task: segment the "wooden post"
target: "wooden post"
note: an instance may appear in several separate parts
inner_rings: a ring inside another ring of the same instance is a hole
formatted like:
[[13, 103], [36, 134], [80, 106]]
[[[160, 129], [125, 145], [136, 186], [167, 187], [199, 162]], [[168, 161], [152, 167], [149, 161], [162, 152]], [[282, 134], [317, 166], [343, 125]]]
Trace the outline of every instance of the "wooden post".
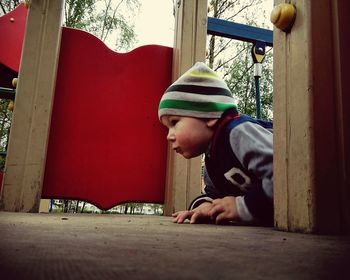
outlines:
[[[173, 81], [190, 68], [196, 61], [205, 61], [205, 55], [207, 31], [207, 0], [178, 0], [175, 5], [176, 11], [175, 36], [173, 63]], [[171, 215], [174, 211], [185, 210], [193, 198], [200, 194], [201, 186], [201, 158], [199, 157], [189, 160], [184, 159], [183, 157], [176, 154], [169, 147], [168, 152], [167, 177], [166, 183], [165, 206], [164, 211], [165, 215]]]
[[39, 210], [38, 212], [41, 213], [49, 213], [50, 205], [50, 199], [40, 199]]
[[28, 212], [38, 212], [42, 187], [51, 114], [52, 105], [55, 86], [61, 31], [61, 19], [63, 4], [63, 0], [32, 0], [30, 3], [23, 48], [15, 104], [8, 149], [5, 171], [5, 175], [2, 188], [0, 209], [7, 211]]
[[[349, 142], [349, 86], [345, 84], [345, 54], [347, 47], [344, 39], [349, 37], [349, 26], [348, 17], [344, 11], [350, 10], [349, 2], [345, 0], [335, 0], [313, 1], [295, 0], [290, 2], [296, 6], [297, 14], [295, 23], [289, 34], [277, 29], [274, 30], [274, 177], [275, 223], [276, 227], [283, 230], [316, 233], [335, 233], [350, 232], [350, 206], [349, 161], [350, 157]], [[276, 5], [285, 1], [275, 0]]]

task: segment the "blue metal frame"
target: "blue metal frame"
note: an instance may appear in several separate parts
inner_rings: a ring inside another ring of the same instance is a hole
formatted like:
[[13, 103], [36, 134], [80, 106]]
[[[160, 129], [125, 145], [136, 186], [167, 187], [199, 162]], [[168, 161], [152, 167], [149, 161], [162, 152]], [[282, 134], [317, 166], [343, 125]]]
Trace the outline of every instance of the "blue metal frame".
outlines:
[[[256, 48], [256, 53], [258, 54], [265, 55], [265, 45], [273, 47], [273, 31], [256, 27], [236, 23], [225, 20], [215, 18], [211, 17], [208, 17], [207, 35], [208, 34], [229, 38], [242, 41], [249, 42], [253, 44], [253, 48]], [[256, 118], [259, 119], [261, 118], [261, 111], [259, 81], [260, 76], [255, 76], [256, 102]], [[253, 53], [252, 54], [254, 63], [258, 63]]]
[[225, 20], [215, 18], [211, 17], [208, 17], [207, 33], [213, 35], [244, 41], [249, 42], [254, 44], [258, 41], [266, 42], [266, 45], [272, 47], [273, 45], [273, 31], [266, 29], [236, 23]]

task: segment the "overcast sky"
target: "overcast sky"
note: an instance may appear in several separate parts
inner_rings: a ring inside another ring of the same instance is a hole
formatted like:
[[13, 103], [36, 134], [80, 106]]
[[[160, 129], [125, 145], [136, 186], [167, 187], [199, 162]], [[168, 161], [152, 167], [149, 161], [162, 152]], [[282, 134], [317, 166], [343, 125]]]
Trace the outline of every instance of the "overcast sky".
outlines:
[[141, 3], [141, 11], [139, 16], [136, 21], [135, 26], [135, 31], [137, 34], [139, 42], [136, 47], [140, 45], [153, 44], [158, 44], [173, 47], [174, 29], [174, 22], [175, 20], [172, 12], [173, 10], [173, 0], [142, 0]]
[[[139, 42], [135, 46], [135, 48], [142, 45], [155, 44], [173, 47], [174, 33], [174, 24], [175, 20], [173, 14], [173, 0], [140, 0], [141, 5], [140, 14], [136, 17], [135, 24], [135, 30]], [[266, 10], [268, 16], [273, 7], [273, 0], [263, 0], [263, 4], [261, 6], [262, 10]], [[266, 28], [272, 29], [272, 26], [268, 18], [270, 17], [265, 15], [263, 21], [268, 27]], [[260, 15], [254, 15], [258, 17]]]

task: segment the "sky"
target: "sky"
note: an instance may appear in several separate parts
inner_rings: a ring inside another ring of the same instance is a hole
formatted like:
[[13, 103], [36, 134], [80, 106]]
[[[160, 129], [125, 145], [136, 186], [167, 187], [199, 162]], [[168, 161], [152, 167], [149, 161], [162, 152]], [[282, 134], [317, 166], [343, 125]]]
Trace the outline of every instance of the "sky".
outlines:
[[[134, 46], [136, 47], [149, 44], [158, 44], [173, 47], [175, 19], [173, 15], [173, 0], [140, 0], [141, 6], [140, 13], [135, 22], [135, 31], [138, 37], [139, 42]], [[263, 0], [261, 8], [266, 11], [268, 16], [273, 7], [273, 0]], [[265, 16], [263, 20], [270, 30], [272, 26], [269, 20], [269, 17]]]
[[143, 0], [139, 2], [141, 3], [141, 10], [139, 15], [136, 19], [135, 26], [135, 31], [138, 37], [139, 43], [135, 47], [142, 45], [151, 44], [155, 44], [173, 47], [174, 31], [174, 27], [175, 19], [173, 15], [173, 0]]

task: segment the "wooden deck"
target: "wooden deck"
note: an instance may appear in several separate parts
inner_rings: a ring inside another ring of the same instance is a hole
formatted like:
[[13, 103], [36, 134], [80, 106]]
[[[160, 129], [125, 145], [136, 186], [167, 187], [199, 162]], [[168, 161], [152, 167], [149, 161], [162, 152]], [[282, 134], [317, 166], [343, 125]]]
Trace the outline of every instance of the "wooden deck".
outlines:
[[272, 228], [205, 225], [173, 224], [170, 217], [155, 216], [100, 215], [80, 214], [33, 214], [0, 212], [0, 279], [80, 279], [234, 279], [344, 279], [349, 276], [350, 252], [350, 237], [296, 234], [277, 231]]

